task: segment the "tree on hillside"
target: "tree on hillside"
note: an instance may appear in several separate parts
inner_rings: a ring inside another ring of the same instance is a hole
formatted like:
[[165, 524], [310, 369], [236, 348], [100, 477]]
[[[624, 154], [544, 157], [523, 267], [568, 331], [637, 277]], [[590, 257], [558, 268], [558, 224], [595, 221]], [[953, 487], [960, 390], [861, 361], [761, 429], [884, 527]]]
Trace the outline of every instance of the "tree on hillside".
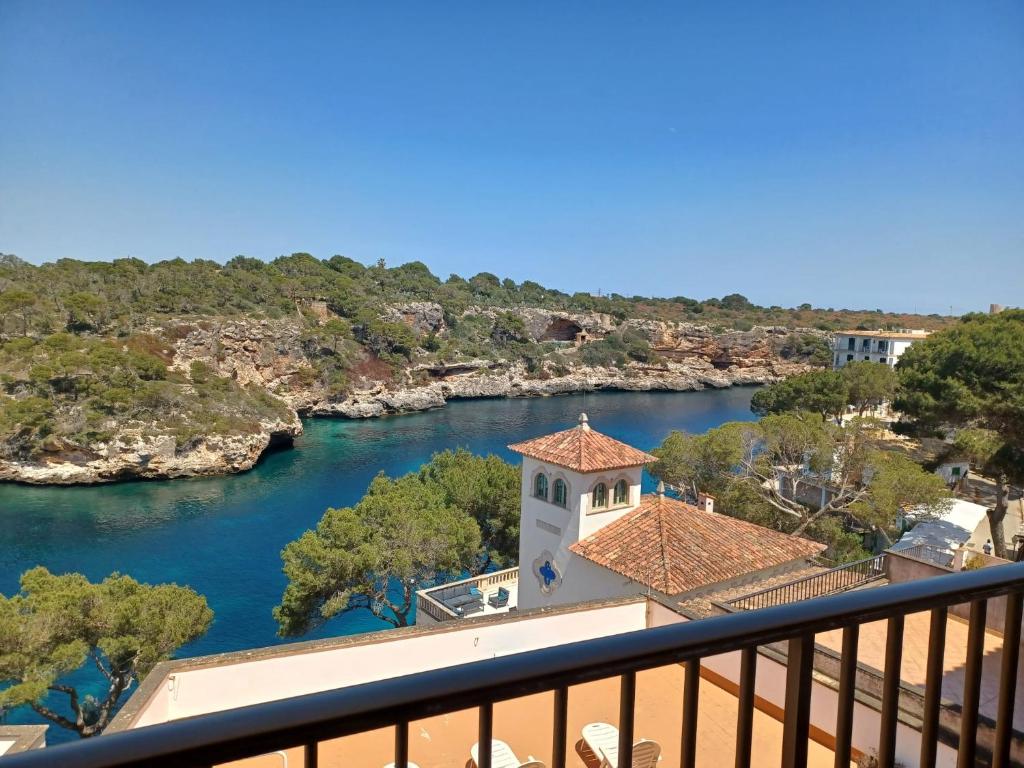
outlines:
[[[796, 535], [818, 535], [852, 519], [885, 541], [894, 533], [896, 517], [911, 507], [924, 514], [941, 512], [949, 497], [942, 480], [900, 454], [878, 448], [873, 442], [871, 425], [856, 418], [842, 427], [822, 420], [802, 418], [797, 412], [767, 416], [757, 423], [729, 423], [700, 437], [673, 433], [654, 453], [660, 460], [650, 467], [653, 475], [696, 494], [700, 489], [718, 497], [718, 510]], [[825, 505], [809, 504], [798, 500], [819, 495], [820, 488], [827, 488]]]
[[1007, 554], [1003, 525], [1006, 514], [1009, 486], [1024, 484], [1024, 310], [1008, 310], [995, 315], [970, 314], [964, 317], [959, 324], [916, 343], [903, 354], [897, 366], [900, 388], [895, 406], [913, 419], [918, 427], [931, 430], [964, 429], [986, 431], [968, 433], [961, 441], [981, 470], [993, 479], [997, 488], [996, 505], [988, 512], [995, 552], [1004, 558]]
[[[213, 618], [205, 599], [190, 589], [171, 584], [149, 585], [116, 573], [96, 584], [79, 574], [54, 575], [41, 566], [22, 574], [20, 591], [10, 597], [0, 596], [0, 680], [8, 685], [0, 691], [0, 706], [29, 706], [42, 717], [83, 737], [96, 736], [108, 725], [124, 693], [158, 662], [169, 658], [180, 647], [206, 632]], [[60, 680], [87, 664], [98, 672], [106, 691], [100, 698], [80, 694], [77, 688]], [[63, 696], [71, 714], [62, 714], [54, 699]]]
[[896, 372], [890, 366], [868, 361], [848, 362], [839, 372], [846, 386], [848, 403], [856, 409], [862, 416], [868, 408], [875, 407], [892, 400], [895, 395], [898, 381]]
[[21, 335], [25, 336], [28, 332], [29, 319], [38, 302], [38, 297], [29, 290], [14, 288], [0, 292], [0, 333], [6, 332], [8, 315], [12, 315], [21, 319]]
[[480, 528], [471, 517], [447, 502], [439, 485], [422, 483], [414, 473], [393, 481], [382, 474], [373, 480], [365, 496], [353, 507], [328, 509], [316, 527], [285, 547], [281, 553], [288, 582], [280, 604], [273, 611], [281, 636], [301, 634], [344, 612], [364, 609], [395, 627], [408, 626], [416, 589], [451, 575], [461, 574], [471, 568], [480, 548]]
[[820, 414], [823, 420], [841, 418], [849, 399], [849, 389], [845, 378], [840, 372], [820, 370], [790, 377], [769, 385], [755, 392], [751, 400], [751, 411], [760, 416], [797, 411], [810, 411]]

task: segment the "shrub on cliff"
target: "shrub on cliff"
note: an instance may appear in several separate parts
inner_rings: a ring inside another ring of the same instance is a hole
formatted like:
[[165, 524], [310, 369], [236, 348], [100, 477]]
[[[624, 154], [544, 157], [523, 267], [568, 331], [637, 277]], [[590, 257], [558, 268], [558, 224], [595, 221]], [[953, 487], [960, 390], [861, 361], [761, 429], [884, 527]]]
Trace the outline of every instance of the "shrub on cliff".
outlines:
[[257, 386], [243, 387], [199, 360], [193, 364], [188, 375], [169, 370], [165, 361], [153, 353], [139, 350], [152, 344], [147, 340], [137, 345], [132, 338], [117, 342], [59, 332], [41, 340], [22, 338], [0, 345], [0, 456], [10, 459], [35, 459], [43, 450], [88, 449], [89, 443], [107, 441], [121, 429], [132, 428], [144, 434], [171, 434], [182, 446], [205, 434], [253, 433], [266, 421], [290, 420], [291, 413], [285, 404]]

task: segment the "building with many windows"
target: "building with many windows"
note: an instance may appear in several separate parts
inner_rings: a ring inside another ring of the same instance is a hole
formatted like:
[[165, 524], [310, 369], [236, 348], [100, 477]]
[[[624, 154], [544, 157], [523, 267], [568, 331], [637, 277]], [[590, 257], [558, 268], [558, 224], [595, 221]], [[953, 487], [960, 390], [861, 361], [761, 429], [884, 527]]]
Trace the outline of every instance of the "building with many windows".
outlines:
[[898, 331], [844, 331], [836, 333], [833, 344], [833, 366], [837, 371], [849, 362], [860, 361], [871, 361], [893, 366], [902, 354], [913, 342], [926, 338], [930, 332], [922, 330], [900, 330]]

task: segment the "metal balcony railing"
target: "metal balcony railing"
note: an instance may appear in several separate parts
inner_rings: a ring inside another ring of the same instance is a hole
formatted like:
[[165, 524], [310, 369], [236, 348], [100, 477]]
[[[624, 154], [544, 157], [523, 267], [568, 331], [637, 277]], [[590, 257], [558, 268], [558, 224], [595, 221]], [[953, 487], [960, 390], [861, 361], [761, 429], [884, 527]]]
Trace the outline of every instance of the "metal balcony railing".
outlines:
[[737, 722], [735, 726], [736, 766], [750, 765], [758, 646], [788, 640], [783, 718], [782, 768], [797, 768], [807, 765], [815, 633], [843, 628], [835, 738], [836, 765], [850, 765], [859, 627], [868, 622], [888, 620], [877, 746], [878, 766], [894, 768], [904, 621], [907, 614], [931, 610], [924, 707], [920, 727], [920, 765], [930, 768], [936, 763], [947, 609], [954, 604], [971, 603], [957, 761], [960, 766], [975, 766], [987, 600], [1005, 594], [1004, 644], [1000, 673], [993, 755], [995, 768], [1008, 768], [1021, 635], [1024, 564], [1009, 565], [875, 588], [616, 635], [165, 723], [2, 759], [3, 768], [102, 768], [208, 766], [304, 745], [304, 768], [317, 767], [321, 741], [390, 726], [395, 730], [394, 765], [403, 768], [409, 763], [409, 721], [470, 708], [478, 709], [479, 768], [490, 768], [494, 702], [553, 691], [553, 768], [566, 768], [568, 686], [615, 677], [620, 679], [618, 768], [631, 768], [637, 672], [679, 662], [685, 665], [681, 737], [682, 768], [693, 768], [695, 762], [701, 659], [732, 651], [741, 651]]
[[719, 604], [729, 610], [752, 610], [820, 597], [845, 591], [882, 579], [885, 575], [885, 562], [886, 554], [882, 553], [873, 557], [839, 566], [823, 572], [802, 577], [793, 581], [740, 596]]

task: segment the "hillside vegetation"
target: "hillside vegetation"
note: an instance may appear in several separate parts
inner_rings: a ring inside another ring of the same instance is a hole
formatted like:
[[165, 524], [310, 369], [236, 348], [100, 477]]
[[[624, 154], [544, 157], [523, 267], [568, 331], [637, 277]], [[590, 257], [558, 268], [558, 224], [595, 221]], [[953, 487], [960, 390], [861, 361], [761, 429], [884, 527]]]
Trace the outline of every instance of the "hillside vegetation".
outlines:
[[388, 268], [382, 262], [370, 267], [340, 255], [322, 261], [302, 252], [268, 262], [240, 256], [222, 265], [212, 261], [179, 259], [150, 264], [134, 259], [117, 259], [111, 262], [85, 262], [65, 259], [35, 267], [12, 256], [0, 256], [0, 288], [5, 293], [0, 308], [4, 332], [129, 329], [153, 316], [262, 315], [275, 318], [295, 312], [296, 300], [323, 300], [334, 314], [359, 322], [369, 320], [365, 313], [395, 302], [437, 301], [450, 319], [459, 315], [469, 306], [512, 307], [523, 306], [606, 313], [620, 320], [629, 317], [704, 324], [747, 331], [753, 324], [824, 330], [911, 327], [935, 329], [949, 325], [950, 318], [815, 307], [808, 303], [792, 309], [755, 306], [739, 293], [703, 301], [687, 297], [659, 298], [560, 292], [531, 281], [519, 283], [483, 271], [467, 280], [455, 274], [443, 281], [419, 261]]
[[[841, 327], [942, 326], [946, 319], [827, 309], [758, 307], [739, 294], [704, 301], [563, 293], [529, 281], [519, 283], [484, 272], [467, 279], [454, 275], [443, 281], [418, 261], [388, 269], [382, 262], [369, 267], [339, 255], [323, 261], [304, 253], [265, 261], [239, 256], [228, 262], [170, 260], [150, 265], [134, 258], [92, 263], [65, 259], [35, 267], [13, 256], [0, 256], [0, 461], [83, 463], [141, 441], [147, 445], [125, 462], [148, 462], [156, 437], [165, 462], [199, 447], [211, 436], [279, 433], [268, 425], [290, 422], [290, 435], [301, 429], [294, 412], [364, 416], [441, 405], [446, 397], [555, 392], [602, 387], [685, 389], [774, 380], [791, 373], [792, 366], [825, 365], [830, 358], [826, 330]], [[234, 447], [240, 459], [224, 462], [235, 470], [249, 466], [269, 438]], [[381, 392], [420, 392], [403, 400], [374, 401]], [[714, 371], [748, 366], [750, 372], [728, 377]], [[125, 467], [96, 470], [111, 477]], [[586, 371], [607, 371], [598, 382]], [[194, 474], [194, 466], [169, 471]], [[5, 476], [24, 479], [13, 469]]]
[[0, 382], [9, 397], [0, 408], [0, 458], [30, 460], [41, 452], [59, 453], [109, 441], [135, 426], [141, 436], [167, 435], [173, 437], [177, 448], [186, 450], [191, 442], [212, 434], [256, 433], [264, 422], [289, 421], [288, 407], [259, 387], [241, 387], [228, 378], [215, 376], [200, 363], [195, 363], [187, 374], [167, 369], [167, 359], [159, 354], [159, 340], [141, 333], [115, 340], [89, 338], [61, 332], [39, 339], [26, 337], [9, 340], [0, 347]]

